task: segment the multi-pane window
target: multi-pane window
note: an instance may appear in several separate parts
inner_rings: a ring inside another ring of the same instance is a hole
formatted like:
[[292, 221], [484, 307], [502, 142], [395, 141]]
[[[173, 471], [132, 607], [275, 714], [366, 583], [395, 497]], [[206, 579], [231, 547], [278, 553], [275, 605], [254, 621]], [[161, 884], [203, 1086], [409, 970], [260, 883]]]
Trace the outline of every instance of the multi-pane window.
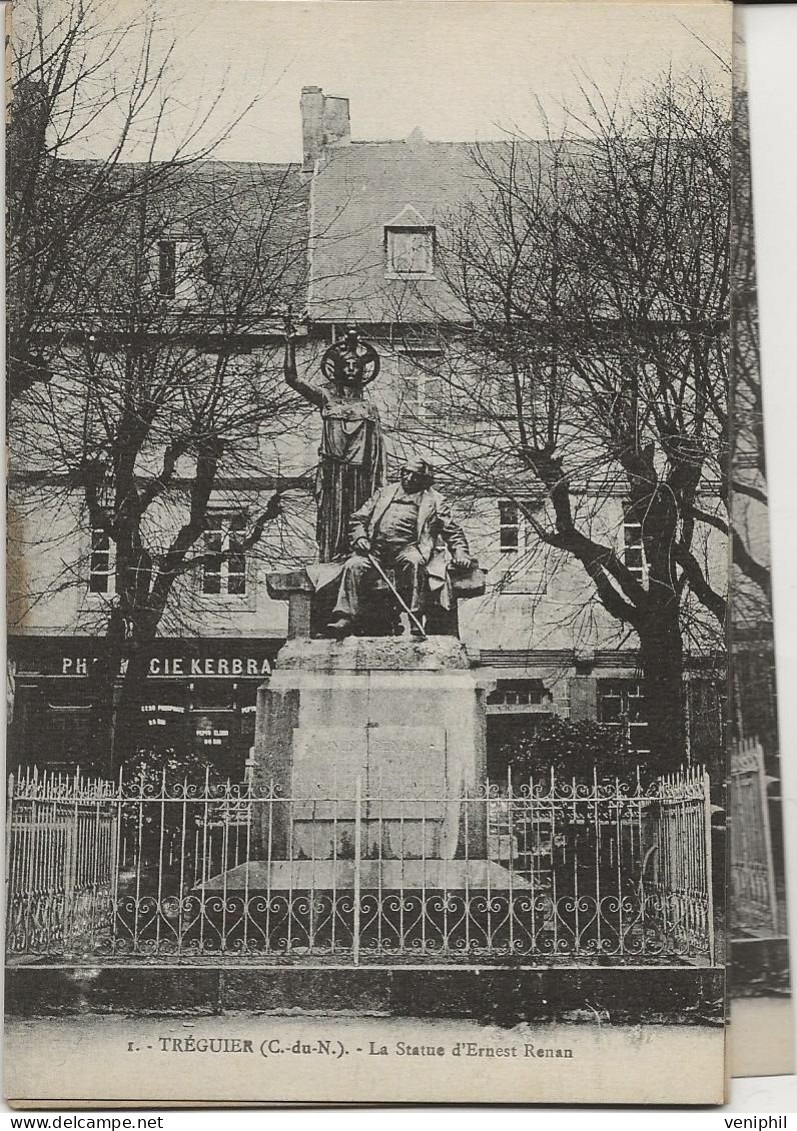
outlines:
[[434, 226], [418, 227], [403, 227], [386, 227], [385, 232], [388, 275], [407, 278], [431, 277], [434, 272], [434, 251], [435, 241]]
[[442, 391], [440, 379], [432, 374], [417, 372], [403, 381], [399, 419], [399, 426], [411, 426], [418, 422], [425, 422], [441, 415], [441, 395]]
[[647, 571], [642, 533], [642, 525], [629, 510], [628, 506], [624, 506], [623, 538], [623, 561], [629, 572], [641, 583], [645, 583]]
[[541, 704], [549, 696], [541, 680], [537, 679], [499, 679], [494, 690], [487, 695], [487, 704], [494, 706], [519, 707]]
[[177, 290], [177, 242], [173, 240], [160, 240], [158, 244], [158, 287], [160, 295], [170, 298], [174, 298]]
[[108, 533], [100, 528], [93, 528], [91, 532], [91, 542], [88, 585], [90, 593], [109, 594], [113, 592], [113, 577], [114, 573], [112, 557], [112, 545]]
[[619, 728], [633, 750], [640, 754], [649, 752], [647, 725], [644, 715], [644, 696], [641, 684], [634, 680], [601, 680], [598, 684], [598, 721]]
[[498, 547], [501, 557], [497, 573], [490, 575], [502, 592], [534, 595], [540, 598], [547, 590], [550, 578], [549, 554], [535, 536], [533, 522], [526, 516], [538, 508], [538, 502], [527, 498], [519, 503], [513, 500], [498, 500], [497, 528], [498, 538]]
[[246, 552], [242, 545], [247, 527], [247, 517], [244, 513], [210, 515], [207, 523], [204, 552], [207, 556], [203, 571], [202, 587], [203, 593], [213, 595], [243, 595], [246, 591]]
[[520, 547], [521, 516], [517, 503], [511, 500], [500, 500], [498, 504], [499, 512], [499, 545], [502, 553], [516, 553]]
[[412, 428], [421, 423], [430, 421], [443, 415], [449, 402], [448, 389], [442, 377], [434, 370], [440, 359], [440, 350], [433, 348], [402, 350], [397, 356], [398, 386], [399, 396], [397, 426], [401, 428]]

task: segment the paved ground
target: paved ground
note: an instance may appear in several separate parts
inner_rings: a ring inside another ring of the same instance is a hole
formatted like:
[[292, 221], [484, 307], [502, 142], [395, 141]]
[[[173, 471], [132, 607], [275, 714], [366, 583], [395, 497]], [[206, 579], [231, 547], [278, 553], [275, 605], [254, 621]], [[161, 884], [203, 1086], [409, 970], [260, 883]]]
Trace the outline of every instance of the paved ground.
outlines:
[[191, 1098], [198, 1101], [355, 1100], [472, 1102], [476, 1100], [550, 1102], [567, 1097], [571, 1102], [592, 1103], [604, 1098], [627, 1103], [720, 1102], [724, 1036], [720, 1026], [611, 1026], [599, 1023], [520, 1025], [508, 1030], [467, 1021], [455, 1022], [378, 1017], [230, 1015], [209, 1017], [127, 1018], [115, 1015], [7, 1021], [5, 1049], [5, 1096], [80, 1102], [91, 1096], [117, 1102], [148, 1101], [156, 1107]]

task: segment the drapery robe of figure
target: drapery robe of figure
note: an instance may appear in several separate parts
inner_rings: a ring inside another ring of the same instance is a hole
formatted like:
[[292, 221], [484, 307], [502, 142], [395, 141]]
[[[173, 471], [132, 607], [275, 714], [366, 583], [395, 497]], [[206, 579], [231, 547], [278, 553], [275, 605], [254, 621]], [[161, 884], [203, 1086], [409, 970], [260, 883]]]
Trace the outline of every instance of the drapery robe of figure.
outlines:
[[345, 558], [349, 552], [349, 531], [352, 515], [383, 485], [385, 478], [385, 454], [380, 419], [376, 406], [365, 400], [342, 400], [327, 394], [322, 412], [322, 434], [315, 490], [318, 510], [316, 534], [320, 560], [327, 562]]

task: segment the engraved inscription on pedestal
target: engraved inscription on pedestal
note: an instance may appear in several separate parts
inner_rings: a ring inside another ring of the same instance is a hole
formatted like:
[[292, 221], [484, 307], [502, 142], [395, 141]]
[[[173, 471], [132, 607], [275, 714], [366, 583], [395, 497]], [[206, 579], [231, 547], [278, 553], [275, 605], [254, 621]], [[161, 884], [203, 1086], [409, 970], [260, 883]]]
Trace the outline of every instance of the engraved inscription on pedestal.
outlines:
[[291, 792], [293, 798], [318, 800], [353, 798], [357, 776], [361, 776], [363, 795], [372, 799], [444, 798], [446, 790], [446, 752], [445, 729], [441, 727], [386, 726], [362, 727], [325, 726], [316, 727], [301, 726], [295, 729]]
[[356, 778], [360, 776], [365, 781], [367, 770], [367, 727], [328, 726], [319, 727], [301, 726], [294, 730], [293, 747], [294, 752], [291, 783], [291, 794], [295, 799], [333, 800], [354, 799]]

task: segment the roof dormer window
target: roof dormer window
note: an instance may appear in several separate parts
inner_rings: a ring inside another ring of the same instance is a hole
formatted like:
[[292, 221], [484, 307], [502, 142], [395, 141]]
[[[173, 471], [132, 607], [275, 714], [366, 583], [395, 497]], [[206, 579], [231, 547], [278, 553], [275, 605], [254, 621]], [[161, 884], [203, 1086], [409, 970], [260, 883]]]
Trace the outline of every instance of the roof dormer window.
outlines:
[[159, 292], [163, 297], [174, 298], [176, 294], [177, 284], [177, 241], [165, 239], [158, 242], [158, 272]]
[[435, 237], [435, 227], [427, 222], [412, 206], [407, 205], [395, 219], [385, 226], [386, 277], [404, 279], [429, 279], [434, 277]]
[[199, 288], [205, 278], [205, 269], [207, 256], [202, 239], [197, 235], [184, 232], [167, 231], [158, 238], [152, 251], [150, 269], [154, 279], [154, 285], [160, 297], [181, 306], [195, 306], [199, 297]]

